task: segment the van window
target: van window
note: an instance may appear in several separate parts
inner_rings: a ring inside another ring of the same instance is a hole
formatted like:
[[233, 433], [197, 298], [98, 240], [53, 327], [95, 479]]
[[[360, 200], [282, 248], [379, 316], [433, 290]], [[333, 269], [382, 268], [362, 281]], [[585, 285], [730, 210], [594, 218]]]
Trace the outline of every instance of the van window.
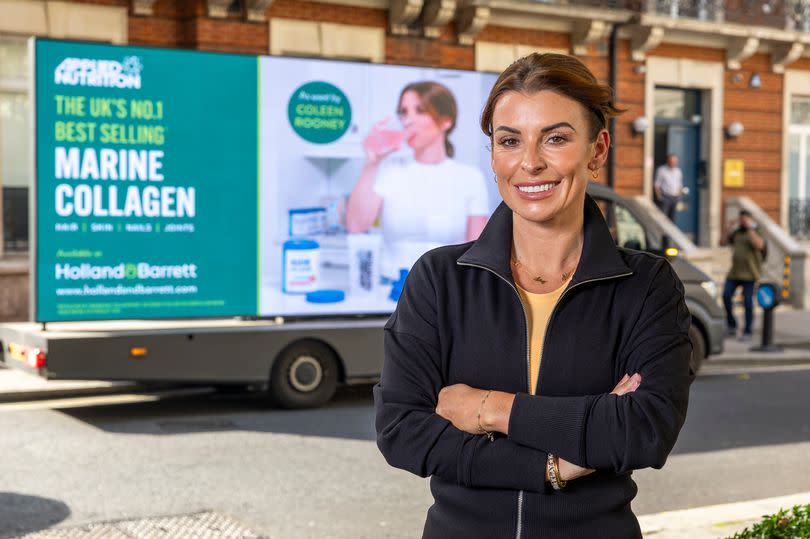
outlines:
[[635, 218], [626, 207], [620, 204], [615, 204], [616, 238], [617, 244], [623, 247], [639, 250], [647, 250], [647, 243], [644, 228]]
[[646, 250], [648, 246], [644, 228], [635, 218], [629, 210], [621, 204], [609, 200], [598, 198], [596, 201], [605, 218], [612, 236], [618, 245], [624, 247], [639, 250]]

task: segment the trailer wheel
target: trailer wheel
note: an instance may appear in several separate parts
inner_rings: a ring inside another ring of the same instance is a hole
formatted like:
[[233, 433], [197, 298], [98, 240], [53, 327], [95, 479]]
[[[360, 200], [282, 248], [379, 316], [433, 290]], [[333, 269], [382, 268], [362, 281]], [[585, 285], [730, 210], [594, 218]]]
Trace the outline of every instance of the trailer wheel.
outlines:
[[693, 322], [689, 330], [689, 337], [692, 343], [693, 348], [690, 360], [690, 367], [693, 372], [697, 374], [706, 355], [706, 343], [701, 330], [697, 327], [693, 320]]
[[287, 347], [277, 356], [271, 372], [269, 388], [271, 397], [279, 406], [290, 409], [318, 407], [324, 404], [334, 395], [338, 380], [338, 361], [336, 355], [324, 344], [314, 341], [299, 341]]

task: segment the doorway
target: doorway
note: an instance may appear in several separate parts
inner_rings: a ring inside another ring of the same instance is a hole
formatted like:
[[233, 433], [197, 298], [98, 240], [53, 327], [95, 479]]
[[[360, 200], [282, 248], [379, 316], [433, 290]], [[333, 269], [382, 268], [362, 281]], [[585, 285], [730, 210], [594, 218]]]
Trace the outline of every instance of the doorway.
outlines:
[[705, 186], [705, 171], [701, 170], [701, 150], [702, 98], [700, 90], [665, 87], [655, 87], [654, 168], [667, 164], [667, 156], [673, 153], [677, 155], [683, 176], [683, 196], [676, 213], [675, 224], [695, 243], [700, 236], [701, 189]]

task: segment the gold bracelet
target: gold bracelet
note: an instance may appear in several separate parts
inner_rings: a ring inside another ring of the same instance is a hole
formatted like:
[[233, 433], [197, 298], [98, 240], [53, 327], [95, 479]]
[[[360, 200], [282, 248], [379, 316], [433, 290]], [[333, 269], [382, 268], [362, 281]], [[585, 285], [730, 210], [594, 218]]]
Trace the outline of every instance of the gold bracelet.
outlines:
[[489, 396], [492, 390], [488, 390], [483, 397], [479, 408], [477, 420], [477, 424], [479, 433], [487, 436], [490, 441], [494, 441], [494, 436], [492, 432], [489, 432], [484, 429], [481, 424], [481, 417], [485, 403]]
[[547, 468], [549, 480], [554, 490], [560, 490], [566, 486], [567, 482], [561, 479], [559, 468], [559, 461], [557, 456], [549, 453], [547, 459]]

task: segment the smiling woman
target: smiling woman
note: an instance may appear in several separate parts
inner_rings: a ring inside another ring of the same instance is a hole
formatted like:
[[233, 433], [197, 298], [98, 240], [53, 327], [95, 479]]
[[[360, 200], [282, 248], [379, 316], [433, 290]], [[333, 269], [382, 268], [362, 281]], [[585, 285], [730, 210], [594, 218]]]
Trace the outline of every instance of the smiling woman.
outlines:
[[386, 325], [384, 365], [381, 382], [375, 387], [378, 445], [390, 464], [430, 478], [434, 500], [424, 528], [424, 537], [520, 537], [629, 539], [642, 537], [630, 504], [637, 490], [631, 470], [663, 466], [685, 419], [690, 375], [689, 313], [684, 302], [683, 288], [666, 259], [617, 247], [595, 201], [586, 195], [587, 184], [605, 164], [610, 141], [605, 123], [621, 111], [614, 105], [611, 88], [601, 85], [579, 60], [565, 55], [533, 54], [515, 62], [501, 74], [490, 94], [480, 124], [492, 143], [492, 166], [503, 201], [475, 242], [432, 250], [414, 264], [396, 310]]

